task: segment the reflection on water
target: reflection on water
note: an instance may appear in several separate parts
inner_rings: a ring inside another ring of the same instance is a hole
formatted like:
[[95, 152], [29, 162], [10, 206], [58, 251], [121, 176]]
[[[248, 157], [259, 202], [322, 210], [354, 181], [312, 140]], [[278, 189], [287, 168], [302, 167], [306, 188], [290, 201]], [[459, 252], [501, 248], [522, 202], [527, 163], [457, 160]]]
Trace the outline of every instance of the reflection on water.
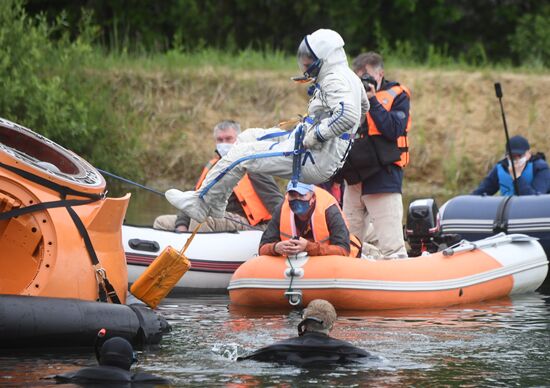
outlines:
[[[329, 369], [308, 369], [249, 361], [235, 362], [237, 356], [282, 339], [295, 335], [300, 316], [299, 311], [252, 311], [230, 306], [227, 296], [191, 297], [165, 300], [158, 309], [172, 323], [173, 331], [163, 340], [161, 348], [140, 352], [138, 369], [167, 377], [177, 385], [200, 384], [207, 386], [265, 385], [320, 386], [334, 385], [417, 386], [463, 385], [468, 386], [546, 386], [550, 380], [550, 297], [534, 293], [528, 295], [472, 305], [439, 309], [363, 312], [341, 312], [332, 335], [351, 342], [379, 356], [379, 361]], [[35, 354], [0, 355], [0, 385], [49, 384], [48, 380], [39, 380], [44, 376], [94, 364], [91, 350], [63, 354], [39, 352]]]

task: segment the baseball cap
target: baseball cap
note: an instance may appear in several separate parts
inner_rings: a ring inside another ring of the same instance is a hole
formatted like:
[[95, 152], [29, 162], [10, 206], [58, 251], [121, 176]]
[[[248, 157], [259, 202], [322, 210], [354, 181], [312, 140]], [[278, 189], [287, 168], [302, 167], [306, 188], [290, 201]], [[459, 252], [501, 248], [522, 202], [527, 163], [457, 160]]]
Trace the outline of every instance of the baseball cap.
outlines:
[[290, 181], [287, 186], [287, 192], [291, 191], [295, 191], [299, 193], [300, 195], [304, 195], [308, 193], [309, 192], [314, 192], [314, 185], [307, 184], [299, 182], [298, 181], [294, 187], [294, 185], [292, 181]]
[[[528, 140], [522, 136], [518, 135], [516, 135], [509, 139], [509, 144], [512, 155], [522, 155], [530, 149], [530, 146]], [[508, 152], [508, 149], [505, 151]]]

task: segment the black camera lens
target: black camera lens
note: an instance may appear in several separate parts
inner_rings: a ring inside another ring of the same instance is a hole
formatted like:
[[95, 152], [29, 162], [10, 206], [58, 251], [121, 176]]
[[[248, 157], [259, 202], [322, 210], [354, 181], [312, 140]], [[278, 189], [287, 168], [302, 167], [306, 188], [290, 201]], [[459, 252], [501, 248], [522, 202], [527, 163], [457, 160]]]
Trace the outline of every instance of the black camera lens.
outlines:
[[361, 78], [361, 80], [364, 86], [367, 90], [370, 90], [369, 84], [372, 84], [376, 89], [377, 84], [376, 80], [372, 76], [367, 73], [365, 73]]

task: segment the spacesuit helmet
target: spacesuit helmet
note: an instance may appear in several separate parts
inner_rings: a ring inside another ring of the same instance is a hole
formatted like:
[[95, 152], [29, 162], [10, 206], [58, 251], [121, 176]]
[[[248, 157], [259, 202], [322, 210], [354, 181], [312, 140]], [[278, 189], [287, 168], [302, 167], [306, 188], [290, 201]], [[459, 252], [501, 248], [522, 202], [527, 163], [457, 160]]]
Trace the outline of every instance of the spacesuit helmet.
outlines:
[[300, 70], [303, 74], [303, 79], [316, 79], [324, 62], [330, 58], [331, 54], [343, 48], [344, 42], [341, 36], [335, 31], [327, 29], [320, 29], [303, 38], [298, 48], [297, 57], [298, 65]]

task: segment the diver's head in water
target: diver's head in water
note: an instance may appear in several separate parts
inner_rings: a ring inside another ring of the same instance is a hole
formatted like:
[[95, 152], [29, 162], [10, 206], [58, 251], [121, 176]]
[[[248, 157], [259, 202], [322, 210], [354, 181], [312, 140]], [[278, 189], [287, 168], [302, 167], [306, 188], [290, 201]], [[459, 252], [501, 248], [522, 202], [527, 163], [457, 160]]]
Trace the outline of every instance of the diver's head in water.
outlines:
[[126, 370], [130, 370], [131, 365], [136, 361], [132, 346], [126, 339], [119, 337], [114, 337], [105, 341], [100, 351], [99, 364], [106, 366], [115, 366]]
[[298, 331], [301, 336], [306, 332], [316, 332], [323, 333], [328, 335], [332, 329], [337, 317], [336, 311], [331, 303], [322, 299], [316, 299], [311, 301], [303, 312], [303, 319], [298, 326]]

